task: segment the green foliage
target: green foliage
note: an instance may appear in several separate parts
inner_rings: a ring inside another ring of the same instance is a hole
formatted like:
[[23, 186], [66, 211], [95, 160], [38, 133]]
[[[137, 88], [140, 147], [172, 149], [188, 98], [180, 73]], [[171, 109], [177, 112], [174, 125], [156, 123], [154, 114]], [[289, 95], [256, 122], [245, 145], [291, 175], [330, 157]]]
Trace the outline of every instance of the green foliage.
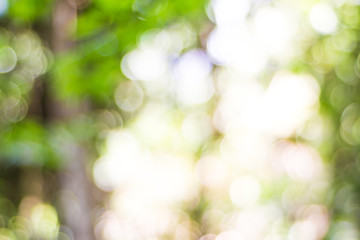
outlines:
[[48, 145], [48, 141], [46, 129], [41, 125], [34, 121], [28, 120], [23, 120], [21, 122], [9, 125], [7, 128], [3, 128], [1, 132], [1, 136], [0, 145], [2, 146], [0, 153], [4, 162], [4, 160], [9, 162], [7, 164], [21, 165], [25, 166], [29, 165], [55, 167], [54, 156], [52, 155], [50, 146]]
[[31, 23], [39, 21], [44, 20], [50, 16], [53, 4], [53, 0], [12, 0], [14, 1], [9, 1], [9, 17], [16, 23], [26, 23], [31, 24]]

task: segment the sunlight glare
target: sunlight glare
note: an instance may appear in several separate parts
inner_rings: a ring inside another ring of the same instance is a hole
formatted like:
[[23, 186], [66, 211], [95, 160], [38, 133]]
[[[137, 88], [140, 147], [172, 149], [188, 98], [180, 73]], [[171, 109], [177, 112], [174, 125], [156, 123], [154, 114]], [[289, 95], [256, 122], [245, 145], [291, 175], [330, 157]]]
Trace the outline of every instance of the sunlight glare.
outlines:
[[284, 72], [279, 72], [274, 76], [268, 89], [267, 90], [265, 100], [266, 107], [265, 108], [267, 119], [266, 123], [269, 129], [274, 135], [282, 137], [289, 136], [317, 111], [319, 92], [319, 86], [315, 79], [308, 75], [302, 76]]
[[304, 216], [303, 216], [306, 222], [315, 227], [316, 231], [316, 239], [321, 239], [325, 236], [328, 231], [329, 225], [329, 213], [326, 207], [322, 205], [313, 205], [306, 207], [304, 211]]
[[316, 180], [321, 174], [322, 167], [321, 164], [321, 159], [317, 152], [310, 148], [303, 145], [288, 143], [286, 144], [280, 157], [285, 167], [287, 172], [292, 179], [300, 181], [308, 181], [310, 182]]
[[241, 73], [246, 74], [255, 74], [261, 71], [264, 67], [267, 61], [265, 51], [261, 51], [255, 42], [254, 36], [250, 32], [247, 26], [237, 26], [231, 27], [225, 26], [227, 27], [216, 27], [211, 33], [207, 41], [207, 50], [214, 63], [220, 65], [229, 65]]
[[335, 32], [337, 28], [338, 23], [338, 19], [332, 7], [324, 3], [318, 3], [312, 8], [309, 18], [310, 16], [310, 22], [312, 26], [318, 33], [325, 34], [329, 34]]
[[[143, 107], [136, 120], [133, 124], [134, 132], [139, 140], [140, 141], [150, 147], [160, 146], [167, 143], [170, 144], [176, 144], [177, 129], [173, 126], [174, 124], [171, 118], [171, 114], [169, 113], [169, 109], [163, 105], [158, 103], [149, 103]], [[170, 138], [173, 141], [169, 141]]]
[[212, 70], [212, 66], [205, 52], [201, 50], [190, 50], [180, 57], [180, 58], [175, 64], [172, 76], [174, 87], [175, 94], [178, 101], [180, 103], [187, 105], [199, 104], [207, 102], [212, 96], [214, 92], [214, 88], [212, 79], [210, 73]]
[[239, 207], [245, 207], [256, 204], [260, 196], [261, 192], [261, 188], [260, 184], [256, 178], [251, 176], [244, 176], [235, 180], [232, 184], [230, 190], [230, 197], [233, 204]]
[[249, 0], [213, 0], [211, 5], [213, 9], [215, 16], [216, 24], [219, 25], [226, 25], [237, 24], [244, 20], [246, 16], [250, 10], [251, 5]]
[[207, 157], [202, 157], [198, 162], [196, 166], [196, 169], [198, 177], [202, 185], [203, 185], [209, 188], [219, 188], [223, 187], [226, 182], [228, 175], [228, 170], [226, 165], [222, 159], [210, 156], [205, 156]]
[[153, 47], [147, 48], [139, 48], [134, 50], [130, 52], [125, 55], [121, 62], [121, 68], [125, 75], [129, 78], [133, 80], [150, 81], [158, 80], [160, 78], [165, 74], [167, 66], [167, 62], [165, 54], [161, 49]]
[[293, 33], [293, 25], [290, 26], [289, 19], [279, 10], [275, 8], [269, 7], [264, 7], [257, 12], [254, 19], [256, 39], [259, 41], [259, 46], [263, 48], [263, 50], [276, 57], [279, 57], [279, 54], [288, 54], [289, 48], [289, 43]]
[[139, 162], [138, 160], [140, 156], [138, 155], [141, 153], [141, 149], [137, 141], [134, 136], [130, 133], [126, 131], [114, 131], [109, 134], [107, 142], [107, 150], [103, 156], [103, 157], [96, 161], [93, 169], [94, 179], [96, 184], [102, 189], [107, 191], [115, 189], [119, 186], [128, 182], [132, 180], [133, 174], [136, 174]]
[[264, 231], [272, 222], [276, 221], [279, 216], [280, 209], [275, 209], [275, 207], [267, 206], [261, 206], [263, 207], [247, 208], [243, 209], [237, 216], [236, 225], [236, 230], [246, 239], [262, 239], [262, 235]]

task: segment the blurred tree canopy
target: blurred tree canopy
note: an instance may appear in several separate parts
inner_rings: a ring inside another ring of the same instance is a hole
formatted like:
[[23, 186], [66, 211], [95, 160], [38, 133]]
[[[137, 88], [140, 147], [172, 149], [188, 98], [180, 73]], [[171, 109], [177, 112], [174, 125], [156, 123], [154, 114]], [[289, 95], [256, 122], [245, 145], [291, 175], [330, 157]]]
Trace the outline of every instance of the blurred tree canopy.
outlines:
[[292, 7], [286, 1], [184, 0], [0, 0], [0, 239], [199, 239], [203, 240], [250, 239], [358, 239], [360, 223], [359, 145], [360, 141], [360, 63], [359, 56], [360, 6], [357, 0], [309, 1], [295, 1]]

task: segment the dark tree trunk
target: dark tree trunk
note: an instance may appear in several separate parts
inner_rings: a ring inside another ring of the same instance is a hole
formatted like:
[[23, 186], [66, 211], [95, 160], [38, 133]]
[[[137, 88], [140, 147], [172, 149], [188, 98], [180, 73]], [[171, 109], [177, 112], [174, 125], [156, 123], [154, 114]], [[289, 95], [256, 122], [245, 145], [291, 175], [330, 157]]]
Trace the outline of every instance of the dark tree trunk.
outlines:
[[[93, 231], [91, 214], [94, 204], [94, 200], [92, 192], [93, 185], [89, 179], [86, 170], [87, 162], [89, 155], [85, 147], [78, 143], [74, 143], [69, 150], [70, 159], [65, 159], [68, 163], [67, 167], [62, 171], [58, 173], [59, 185], [61, 189], [59, 196], [57, 200], [60, 204], [60, 213], [62, 224], [69, 228], [72, 233], [68, 235], [75, 240], [91, 240], [95, 239]], [[52, 49], [55, 55], [62, 52], [70, 51], [73, 46], [73, 42], [69, 38], [68, 32], [76, 23], [77, 9], [69, 5], [68, 1], [64, 0], [57, 0], [53, 11], [52, 30]], [[55, 99], [47, 97], [48, 107], [49, 121], [66, 121], [87, 112], [83, 106], [70, 106]], [[52, 96], [54, 95], [48, 92], [46, 96]], [[47, 87], [47, 91], [52, 88]]]

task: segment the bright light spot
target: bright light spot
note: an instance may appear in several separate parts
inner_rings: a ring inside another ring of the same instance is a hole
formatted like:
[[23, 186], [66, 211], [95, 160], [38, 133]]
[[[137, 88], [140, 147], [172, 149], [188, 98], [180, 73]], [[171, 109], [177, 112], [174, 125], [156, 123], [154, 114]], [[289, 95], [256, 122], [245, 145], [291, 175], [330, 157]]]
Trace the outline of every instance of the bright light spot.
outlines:
[[5, 47], [0, 48], [0, 73], [5, 73], [9, 72], [15, 68], [17, 61], [17, 56], [15, 52], [12, 48], [8, 46], [3, 46]]
[[[166, 204], [160, 203], [148, 198], [147, 196], [141, 193], [142, 188], [132, 192], [130, 188], [130, 191], [124, 191], [123, 194], [118, 193], [114, 199], [114, 196], [111, 200], [112, 205], [121, 217], [121, 226], [117, 225], [120, 229], [128, 234], [134, 234], [135, 232], [140, 234], [146, 237], [147, 240], [152, 235], [163, 235], [167, 231], [176, 225], [176, 216]], [[128, 226], [123, 230], [124, 225], [124, 224]]]
[[227, 178], [228, 174], [227, 166], [225, 164], [221, 159], [209, 156], [200, 159], [197, 164], [196, 167], [197, 174], [200, 181], [204, 186], [211, 188], [216, 188], [223, 187], [224, 184]]
[[223, 25], [236, 24], [244, 20], [250, 9], [250, 1], [248, 0], [213, 0], [212, 4], [213, 10], [215, 14], [216, 24], [219, 25]]
[[276, 56], [279, 54], [284, 54], [288, 53], [289, 49], [289, 41], [292, 35], [293, 30], [293, 26], [289, 27], [289, 21], [286, 17], [281, 11], [274, 8], [266, 7], [268, 8], [263, 8], [256, 13], [254, 22], [255, 24], [255, 29], [256, 37], [259, 42], [259, 46], [263, 48], [267, 52]]
[[315, 79], [310, 76], [300, 76], [287, 73], [282, 73], [280, 72], [275, 75], [266, 93], [266, 107], [265, 107], [268, 129], [277, 136], [281, 137], [285, 137], [290, 135], [307, 120], [308, 120], [311, 115], [316, 112], [319, 94], [319, 87]]
[[132, 82], [123, 82], [121, 83], [120, 83], [116, 90], [114, 95], [117, 106], [121, 109], [125, 111], [133, 111], [137, 109], [141, 104], [143, 100], [143, 92], [142, 90], [136, 83]]
[[111, 201], [113, 207], [126, 219], [130, 221], [129, 223], [132, 228], [132, 234], [135, 228], [143, 234], [160, 234], [168, 230], [173, 221], [176, 221], [172, 208], [176, 204], [186, 201], [191, 201], [196, 195], [197, 191], [193, 176], [191, 163], [188, 159], [163, 153], [155, 154], [148, 153], [142, 155], [143, 161], [138, 166], [137, 170], [130, 173], [132, 180], [127, 182], [124, 186], [121, 191], [116, 192]]
[[226, 231], [221, 233], [216, 237], [216, 239], [214, 240], [243, 240], [243, 237], [240, 235], [241, 234], [235, 231]]
[[[229, 133], [251, 131], [252, 133], [262, 131], [264, 123], [264, 116], [263, 118], [264, 111], [262, 110], [264, 103], [263, 99], [264, 97], [264, 91], [258, 82], [250, 80], [251, 81], [233, 81], [226, 86], [219, 103], [217, 116], [215, 116], [216, 126], [219, 130]], [[226, 80], [224, 79], [220, 79], [219, 81]]]
[[116, 240], [120, 235], [124, 238], [123, 231], [121, 231], [121, 223], [117, 217], [113, 214], [109, 212], [107, 212], [101, 217], [103, 218], [101, 223], [104, 225], [102, 231], [102, 237], [104, 237], [106, 239], [112, 240]]
[[194, 185], [193, 181], [194, 179], [192, 175], [192, 167], [188, 159], [165, 154], [155, 155], [147, 161], [150, 161], [146, 169], [145, 167], [139, 186], [148, 199], [151, 198], [157, 201], [168, 203], [176, 202], [190, 198], [193, 196]]
[[[241, 137], [237, 134], [227, 134], [225, 138], [221, 142], [220, 148], [222, 156], [232, 164], [237, 167], [249, 170], [256, 171], [261, 164], [264, 159], [266, 159], [266, 155], [268, 151], [269, 140], [263, 135], [256, 136], [256, 133], [250, 132], [245, 132], [247, 130], [244, 130], [244, 134]], [[257, 151], [253, 151], [252, 149], [257, 149]]]
[[140, 231], [133, 226], [132, 227], [131, 221], [121, 220], [113, 213], [111, 212], [105, 212], [100, 218], [100, 219], [95, 228], [95, 232], [97, 236], [102, 238], [100, 239], [114, 240], [118, 239], [119, 235], [120, 236], [125, 239], [139, 239], [140, 235], [141, 235]]
[[280, 157], [282, 162], [284, 165], [289, 176], [295, 180], [302, 181], [312, 181], [316, 179], [320, 175], [321, 171], [321, 161], [320, 157], [317, 152], [303, 145], [297, 145], [290, 143], [286, 143]]
[[34, 231], [37, 238], [48, 239], [55, 239], [58, 233], [58, 222], [56, 210], [50, 205], [44, 204], [40, 204], [35, 206], [34, 206], [31, 213], [31, 223], [32, 221]]
[[319, 3], [314, 6], [311, 11], [310, 16], [310, 21], [313, 28], [318, 32], [322, 34], [329, 34], [334, 32], [337, 28], [338, 20], [336, 15], [333, 9], [328, 5], [323, 3]]
[[121, 185], [127, 183], [132, 180], [133, 175], [137, 173], [139, 164], [141, 164], [139, 161], [139, 154], [141, 153], [141, 149], [133, 135], [128, 132], [124, 131], [114, 131], [109, 134], [107, 141], [107, 151], [104, 156], [100, 159], [96, 161], [93, 170], [94, 178], [97, 185], [104, 190], [112, 190]]
[[233, 182], [230, 188], [230, 196], [231, 200], [236, 206], [241, 207], [245, 207], [251, 205], [256, 204], [260, 196], [261, 192], [261, 187], [257, 179], [253, 177], [249, 176], [245, 176], [238, 179]]
[[237, 217], [236, 224], [236, 230], [242, 235], [244, 239], [262, 239], [262, 235], [265, 229], [272, 223], [278, 219], [281, 215], [281, 210], [275, 206], [271, 205], [267, 205], [269, 206], [264, 206], [252, 208], [248, 208], [241, 210]]
[[222, 65], [229, 65], [235, 68], [238, 72], [246, 74], [254, 74], [260, 72], [264, 68], [267, 59], [265, 54], [255, 42], [255, 40], [248, 29], [244, 26], [236, 26], [232, 27], [216, 27], [211, 33], [207, 41], [207, 50], [214, 63]]
[[216, 64], [226, 65], [234, 61], [237, 56], [236, 47], [237, 45], [241, 44], [241, 35], [237, 29], [227, 28], [217, 28], [212, 31], [207, 40], [207, 50], [209, 54]]
[[114, 207], [122, 213], [140, 224], [149, 228], [157, 228], [162, 225], [160, 220], [155, 222], [154, 216], [162, 217], [161, 214], [170, 215], [165, 212], [174, 204], [184, 201], [190, 201], [196, 197], [197, 189], [193, 172], [192, 160], [186, 157], [182, 157], [160, 151], [156, 152], [146, 151], [139, 146], [137, 139], [130, 133], [123, 130], [111, 132], [107, 140], [107, 149], [102, 158], [98, 160], [95, 164], [93, 173], [96, 184], [101, 188], [107, 191], [121, 188], [123, 191], [118, 191], [113, 200]]
[[[163, 230], [158, 228], [169, 227], [171, 219], [163, 215], [160, 208], [151, 203], [148, 204], [140, 199], [139, 198], [143, 198], [143, 196], [139, 194], [138, 198], [132, 198], [132, 196], [129, 196], [127, 192], [124, 194], [115, 197], [117, 198], [112, 197], [110, 201], [114, 210], [117, 214], [120, 221], [121, 226], [117, 226], [119, 230], [124, 231], [124, 234], [134, 234], [149, 235], [154, 233], [158, 233]], [[162, 217], [166, 221], [170, 221], [159, 225], [158, 217]], [[138, 205], [138, 208], [135, 207], [136, 204], [144, 204], [142, 205]], [[154, 216], [153, 217], [151, 222], [150, 216]], [[126, 197], [126, 199], [122, 198]], [[141, 218], [139, 217], [141, 214]]]
[[329, 225], [329, 214], [325, 206], [317, 205], [312, 205], [308, 207], [307, 207], [304, 212], [304, 218], [307, 223], [315, 227], [316, 231], [316, 239], [321, 239], [325, 236], [328, 231]]
[[207, 54], [200, 50], [191, 50], [186, 53], [180, 58], [175, 67], [175, 74], [179, 76], [182, 79], [191, 78], [195, 79], [196, 78], [202, 78], [206, 77], [210, 73], [212, 69], [212, 65], [210, 64], [206, 55]]
[[169, 109], [165, 107], [161, 104], [155, 103], [149, 103], [142, 109], [133, 125], [134, 131], [138, 137], [140, 141], [150, 147], [167, 146], [172, 148], [171, 144], [177, 145], [178, 143], [177, 139], [182, 137], [178, 135], [178, 131], [175, 128], [171, 118], [171, 114], [169, 114]]
[[206, 102], [212, 97], [214, 90], [213, 82], [210, 76], [210, 73], [212, 69], [212, 65], [210, 64], [209, 60], [204, 52], [200, 50], [191, 50], [181, 56], [177, 63], [175, 65], [173, 72], [173, 78], [176, 97], [179, 102], [186, 105], [198, 104]]
[[163, 51], [158, 48], [150, 47], [148, 48], [139, 48], [132, 51], [126, 54], [122, 60], [121, 64], [121, 68], [125, 75], [132, 80], [151, 81], [157, 80], [164, 76], [166, 71], [167, 65], [166, 57]]

